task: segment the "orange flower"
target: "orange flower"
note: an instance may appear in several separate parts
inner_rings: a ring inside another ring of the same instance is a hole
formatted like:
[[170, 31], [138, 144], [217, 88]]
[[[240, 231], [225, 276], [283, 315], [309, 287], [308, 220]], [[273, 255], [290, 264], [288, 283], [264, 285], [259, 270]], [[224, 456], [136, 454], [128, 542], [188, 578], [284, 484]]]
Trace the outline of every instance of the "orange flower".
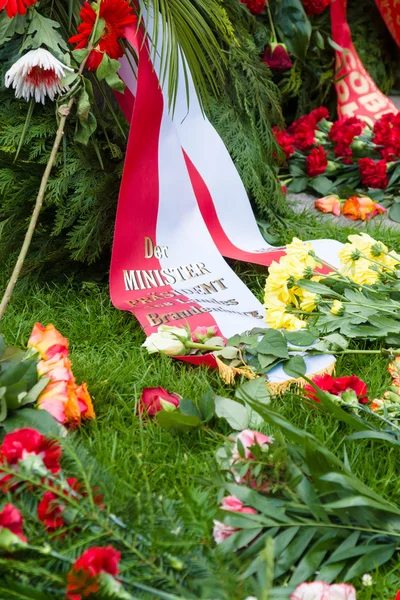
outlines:
[[76, 395], [74, 391], [75, 384], [71, 384], [66, 381], [58, 381], [49, 383], [40, 395], [38, 399], [38, 408], [46, 410], [59, 422], [63, 424], [70, 423], [80, 423], [80, 412]]
[[76, 387], [75, 390], [81, 417], [83, 419], [95, 419], [96, 417], [91, 398], [88, 392], [86, 383], [82, 383], [81, 385]]
[[73, 375], [71, 362], [69, 358], [60, 354], [56, 354], [54, 357], [48, 360], [41, 360], [37, 366], [37, 372], [40, 377], [45, 377], [50, 378], [52, 382], [64, 381], [71, 382], [75, 382], [75, 379]]
[[370, 198], [366, 196], [364, 197], [358, 197], [354, 196], [345, 201], [342, 212], [347, 218], [354, 220], [362, 219], [363, 221], [368, 220], [375, 216], [386, 212], [386, 208], [375, 202]]
[[339, 197], [336, 195], [330, 195], [320, 199], [315, 202], [315, 208], [324, 213], [332, 213], [337, 216], [339, 216], [341, 212], [341, 205]]
[[68, 340], [62, 336], [54, 326], [55, 325], [50, 324], [45, 327], [39, 323], [35, 323], [32, 333], [28, 342], [28, 347], [32, 347], [38, 351], [44, 360], [52, 359], [57, 354], [64, 356], [68, 356]]

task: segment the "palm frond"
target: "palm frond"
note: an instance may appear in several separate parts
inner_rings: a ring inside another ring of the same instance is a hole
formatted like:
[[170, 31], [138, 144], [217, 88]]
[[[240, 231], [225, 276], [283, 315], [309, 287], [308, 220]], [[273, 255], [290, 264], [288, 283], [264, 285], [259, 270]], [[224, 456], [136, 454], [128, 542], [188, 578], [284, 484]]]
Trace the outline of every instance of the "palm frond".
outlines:
[[[158, 40], [162, 37], [161, 64], [161, 77], [162, 83], [168, 80], [168, 89], [169, 103], [173, 107], [176, 96], [179, 74], [179, 64], [184, 56], [194, 81], [195, 88], [200, 98], [207, 103], [209, 86], [214, 94], [218, 94], [224, 73], [223, 67], [226, 62], [220, 40], [233, 40], [233, 32], [231, 24], [227, 15], [219, 0], [139, 0], [140, 11], [139, 16], [143, 19], [148, 34], [152, 31], [149, 37], [153, 52], [153, 56], [157, 52]], [[187, 78], [188, 74], [185, 61], [183, 61], [184, 76], [187, 88]], [[159, 15], [160, 19], [154, 17], [154, 28], [150, 22], [154, 15]]]

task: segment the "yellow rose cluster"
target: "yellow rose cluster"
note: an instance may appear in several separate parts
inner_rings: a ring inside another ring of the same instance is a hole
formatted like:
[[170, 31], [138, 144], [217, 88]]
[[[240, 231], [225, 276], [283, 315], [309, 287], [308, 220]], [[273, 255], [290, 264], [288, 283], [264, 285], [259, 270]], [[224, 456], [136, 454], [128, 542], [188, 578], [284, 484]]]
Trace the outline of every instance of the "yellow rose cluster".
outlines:
[[309, 313], [315, 310], [317, 303], [317, 295], [296, 286], [296, 282], [300, 279], [320, 279], [315, 274], [315, 269], [319, 265], [310, 243], [305, 243], [295, 237], [291, 243], [286, 248], [286, 255], [277, 262], [272, 263], [269, 269], [269, 275], [266, 282], [264, 304], [266, 308], [266, 322], [271, 328], [278, 329], [296, 330], [306, 327], [307, 323], [302, 317], [304, 313]]
[[389, 277], [395, 273], [395, 269], [400, 266], [400, 255], [393, 251], [389, 252], [387, 247], [381, 242], [374, 239], [366, 233], [362, 233], [358, 235], [351, 235], [348, 237], [349, 243], [344, 244], [342, 249], [338, 255], [342, 264], [341, 273], [360, 285], [372, 285], [380, 281], [385, 281], [385, 277]]

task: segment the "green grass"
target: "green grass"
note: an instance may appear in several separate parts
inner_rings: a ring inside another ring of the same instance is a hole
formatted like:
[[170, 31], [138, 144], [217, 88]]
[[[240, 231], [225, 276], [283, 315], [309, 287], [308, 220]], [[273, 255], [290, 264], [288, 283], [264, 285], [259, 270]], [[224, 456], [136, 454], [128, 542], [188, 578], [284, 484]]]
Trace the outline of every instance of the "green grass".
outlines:
[[[182, 364], [162, 356], [149, 357], [141, 347], [145, 336], [132, 315], [115, 310], [110, 303], [106, 282], [94, 283], [86, 275], [87, 281], [58, 283], [40, 283], [28, 288], [26, 279], [13, 299], [3, 323], [3, 332], [9, 344], [24, 346], [35, 321], [54, 324], [69, 339], [74, 372], [78, 380], [88, 381], [98, 417], [96, 421], [85, 425], [78, 433], [94, 456], [104, 468], [124, 482], [119, 497], [115, 498], [115, 509], [130, 496], [146, 490], [157, 496], [182, 499], [195, 487], [208, 491], [210, 515], [216, 501], [216, 492], [205, 482], [211, 478], [215, 469], [214, 456], [222, 435], [230, 430], [222, 423], [210, 429], [173, 437], [150, 422], [144, 422], [136, 416], [136, 405], [143, 387], [161, 386], [197, 401], [210, 385], [215, 392], [233, 397], [234, 390], [222, 384], [215, 372]], [[359, 442], [344, 442], [346, 427], [308, 405], [293, 391], [273, 400], [273, 405], [295, 424], [308, 430], [342, 458], [346, 449], [352, 471], [367, 484], [394, 502], [400, 503], [400, 452], [381, 443]], [[352, 356], [337, 361], [337, 375], [356, 374], [368, 383], [371, 397], [379, 396], [385, 389], [389, 381], [386, 361], [379, 357]], [[389, 568], [373, 574], [375, 585], [364, 589], [359, 581], [354, 582], [358, 590], [357, 600], [392, 599], [400, 586], [399, 564], [396, 560]], [[290, 223], [284, 233], [287, 241], [294, 235], [304, 238], [335, 237], [343, 241], [352, 230], [335, 230], [332, 226], [322, 225], [316, 218], [302, 215]], [[264, 269], [236, 263], [234, 268], [257, 295], [261, 296], [265, 278]], [[370, 226], [367, 230], [395, 250], [400, 251], [399, 234], [392, 232], [374, 232]], [[204, 544], [213, 547], [210, 534]]]

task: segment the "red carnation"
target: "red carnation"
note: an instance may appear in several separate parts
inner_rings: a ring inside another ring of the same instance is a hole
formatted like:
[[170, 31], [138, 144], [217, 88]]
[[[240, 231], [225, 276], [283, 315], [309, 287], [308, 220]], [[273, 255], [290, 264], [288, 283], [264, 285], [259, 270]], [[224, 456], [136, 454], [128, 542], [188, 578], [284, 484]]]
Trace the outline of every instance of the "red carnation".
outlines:
[[293, 138], [284, 130], [276, 126], [275, 125], [272, 129], [277, 142], [284, 152], [287, 160], [294, 154], [295, 149], [293, 143]]
[[303, 0], [303, 5], [307, 15], [318, 15], [322, 13], [329, 5], [330, 4], [330, 0]]
[[[54, 530], [63, 527], [65, 524], [62, 515], [65, 509], [62, 499], [59, 494], [51, 491], [46, 491], [43, 495], [37, 510], [39, 520], [44, 524], [47, 529]], [[82, 488], [81, 483], [75, 478], [68, 478], [67, 480], [70, 490], [64, 490], [62, 494], [69, 497], [71, 489], [82, 497], [88, 496], [87, 495]], [[101, 508], [104, 508], [103, 502], [103, 498], [101, 494], [96, 494], [93, 498], [96, 505]]]
[[[59, 462], [62, 452], [61, 447], [55, 442], [47, 438], [36, 430], [29, 428], [15, 430], [15, 431], [6, 435], [0, 447], [0, 464], [6, 464], [10, 466], [16, 465], [30, 455], [34, 454], [41, 458], [46, 468], [53, 473], [59, 472], [61, 468]], [[12, 475], [6, 475], [0, 479], [0, 487], [12, 478]], [[1, 466], [0, 468], [0, 476], [1, 474]]]
[[66, 596], [67, 600], [81, 600], [86, 597], [99, 591], [100, 587], [99, 576], [102, 572], [115, 576], [119, 573], [118, 565], [120, 558], [120, 553], [111, 546], [106, 547], [93, 547], [83, 553], [80, 558], [76, 560], [67, 576], [67, 589]]
[[383, 146], [379, 150], [383, 158], [389, 161], [397, 159], [400, 155], [400, 114], [389, 113], [382, 116], [374, 125], [374, 135], [373, 142], [379, 146]]
[[[135, 23], [137, 19], [128, 1], [124, 0], [101, 0], [99, 12], [99, 17], [105, 21], [105, 25], [103, 33], [95, 49], [91, 51], [86, 64], [87, 68], [92, 71], [98, 68], [102, 60], [104, 52], [112, 59], [117, 59], [123, 56], [123, 49], [118, 41], [124, 38], [124, 28], [129, 25]], [[96, 12], [88, 2], [85, 2], [81, 10], [80, 15], [82, 22], [77, 29], [79, 33], [69, 39], [69, 43], [76, 43], [76, 49], [86, 48], [96, 22]]]
[[170, 393], [163, 388], [159, 387], [157, 388], [147, 388], [143, 389], [139, 404], [139, 411], [148, 414], [149, 416], [153, 416], [164, 409], [161, 401], [162, 401], [175, 407], [178, 407], [180, 403], [180, 396], [174, 393]]
[[365, 126], [365, 125], [361, 120], [356, 117], [348, 118], [336, 121], [332, 126], [328, 137], [335, 143], [334, 153], [337, 158], [345, 158], [342, 162], [349, 163], [353, 162], [348, 158], [352, 156], [352, 152], [351, 145], [355, 137], [361, 134]]
[[[368, 400], [367, 394], [368, 390], [367, 385], [355, 375], [338, 378], [334, 378], [329, 375], [317, 375], [312, 380], [314, 384], [322, 390], [339, 397], [345, 392], [354, 391], [360, 403], [365, 404]], [[315, 401], [319, 402], [312, 384], [307, 384], [304, 389], [306, 396]]]
[[311, 151], [306, 160], [306, 171], [309, 177], [317, 177], [325, 172], [328, 164], [327, 155], [323, 147], [319, 145]]
[[375, 163], [373, 159], [369, 158], [361, 158], [358, 162], [361, 176], [362, 184], [370, 188], [384, 189], [388, 186], [387, 169], [387, 165], [386, 160], [383, 159]]
[[315, 124], [304, 121], [298, 125], [293, 135], [294, 143], [295, 147], [300, 150], [305, 151], [309, 149], [315, 142]]
[[23, 542], [27, 542], [27, 538], [23, 535], [23, 519], [21, 514], [18, 509], [11, 504], [6, 504], [3, 509], [0, 513], [0, 538], [2, 529], [7, 529], [16, 536], [20, 538]]
[[260, 14], [264, 11], [266, 4], [267, 0], [240, 0], [241, 3], [245, 4], [250, 12], [255, 15]]
[[13, 18], [18, 14], [24, 15], [26, 13], [27, 7], [31, 6], [37, 2], [37, 0], [0, 0], [0, 11], [5, 8], [7, 14], [9, 18]]
[[277, 44], [275, 43], [270, 45], [266, 48], [263, 60], [273, 70], [281, 70], [281, 71], [289, 69], [293, 66], [289, 56], [286, 46], [283, 44]]
[[314, 120], [317, 125], [321, 120], [325, 119], [329, 119], [329, 112], [327, 108], [323, 107], [318, 107], [310, 112], [308, 116], [309, 118]]
[[320, 107], [310, 112], [308, 115], [304, 115], [294, 122], [292, 124], [288, 129], [289, 134], [292, 136], [294, 145], [297, 149], [304, 151], [308, 150], [315, 142], [315, 131], [319, 122], [324, 119], [329, 118], [329, 111], [324, 107]]

